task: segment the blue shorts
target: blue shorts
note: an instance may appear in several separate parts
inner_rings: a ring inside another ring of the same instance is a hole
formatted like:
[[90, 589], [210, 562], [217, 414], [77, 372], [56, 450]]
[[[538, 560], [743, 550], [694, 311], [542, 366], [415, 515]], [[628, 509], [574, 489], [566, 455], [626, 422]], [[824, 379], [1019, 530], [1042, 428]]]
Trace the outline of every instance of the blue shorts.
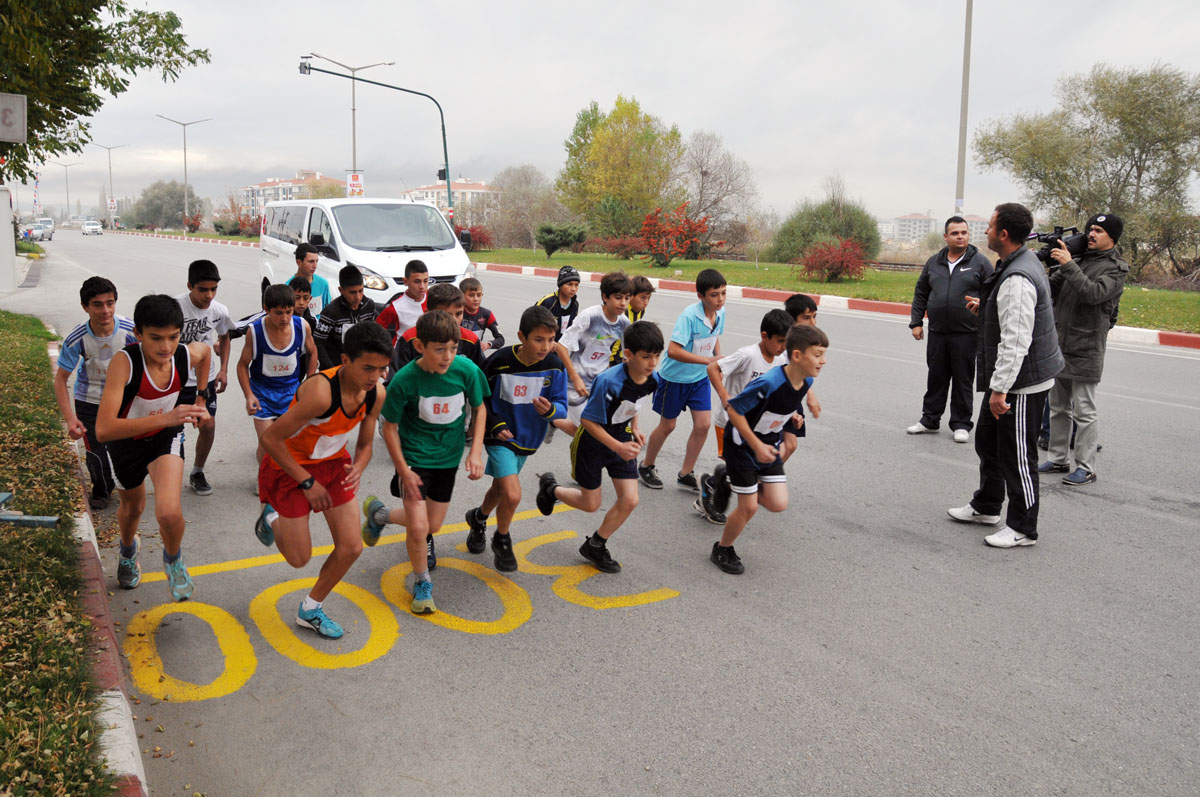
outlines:
[[518, 454], [505, 446], [485, 446], [487, 457], [485, 468], [485, 474], [494, 478], [500, 478], [519, 474], [529, 456]]
[[294, 396], [294, 391], [290, 394], [283, 394], [279, 392], [258, 391], [253, 383], [251, 385], [252, 393], [259, 402], [259, 410], [252, 416], [258, 419], [273, 420], [282, 416], [288, 409]]
[[705, 379], [692, 383], [677, 383], [662, 379], [655, 392], [652, 405], [653, 410], [664, 418], [672, 420], [678, 417], [685, 408], [697, 412], [711, 412], [711, 394], [709, 381]]

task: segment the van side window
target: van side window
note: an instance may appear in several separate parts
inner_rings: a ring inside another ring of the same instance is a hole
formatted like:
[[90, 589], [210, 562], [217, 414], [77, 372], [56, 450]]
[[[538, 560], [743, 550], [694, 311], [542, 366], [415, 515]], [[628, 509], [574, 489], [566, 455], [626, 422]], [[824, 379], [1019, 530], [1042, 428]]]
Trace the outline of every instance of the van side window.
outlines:
[[341, 260], [337, 255], [336, 248], [331, 226], [327, 216], [321, 208], [314, 208], [311, 215], [309, 223], [307, 240], [311, 243], [313, 235], [320, 235], [325, 245], [333, 249], [334, 254], [333, 260]]
[[298, 244], [304, 241], [304, 226], [308, 208], [305, 206], [291, 206], [286, 209], [286, 232], [289, 242], [293, 244]]

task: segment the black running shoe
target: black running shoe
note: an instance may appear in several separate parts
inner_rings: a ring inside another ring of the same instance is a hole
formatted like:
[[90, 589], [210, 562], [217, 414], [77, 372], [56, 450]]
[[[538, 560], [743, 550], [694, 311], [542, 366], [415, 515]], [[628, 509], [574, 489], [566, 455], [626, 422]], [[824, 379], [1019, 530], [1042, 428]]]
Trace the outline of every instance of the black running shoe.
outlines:
[[745, 568], [735, 551], [733, 546], [725, 547], [720, 546], [719, 541], [714, 544], [710, 559], [716, 566], [724, 572], [732, 574], [742, 574]]
[[724, 515], [728, 510], [732, 490], [725, 463], [721, 462], [716, 466], [712, 475], [710, 484], [712, 491], [712, 508], [718, 513]]
[[466, 546], [469, 552], [473, 554], [482, 553], [486, 547], [486, 515], [479, 519], [481, 515], [476, 507], [467, 511], [465, 519], [469, 527], [469, 531], [466, 541]]
[[638, 466], [637, 471], [638, 477], [642, 484], [651, 489], [659, 490], [663, 489], [664, 485], [658, 475], [654, 465], [648, 466]]
[[553, 511], [554, 506], [557, 500], [554, 493], [557, 486], [557, 482], [553, 473], [548, 472], [539, 475], [539, 487], [536, 499], [536, 503], [537, 507], [542, 514], [546, 516], [550, 515]]
[[618, 573], [621, 569], [620, 564], [613, 560], [607, 548], [606, 543], [596, 546], [592, 545], [590, 537], [585, 539], [579, 550], [581, 556], [589, 561], [599, 570], [606, 573]]
[[427, 539], [427, 561], [428, 571], [431, 572], [436, 569], [437, 561], [434, 538], [432, 532]]
[[713, 502], [713, 487], [712, 476], [705, 474], [700, 479], [700, 496], [696, 499], [694, 506], [709, 522], [719, 525], [724, 525], [726, 518], [725, 514], [716, 509]]
[[492, 535], [491, 546], [494, 556], [494, 563], [497, 570], [505, 572], [512, 572], [518, 570], [518, 564], [513, 551], [511, 538], [509, 534], [502, 534], [497, 531]]
[[700, 492], [700, 488], [694, 472], [690, 472], [687, 474], [677, 476], [677, 485], [685, 489], [698, 493]]
[[203, 496], [207, 496], [211, 494], [213, 490], [203, 471], [191, 473], [189, 480], [189, 484], [197, 495]]

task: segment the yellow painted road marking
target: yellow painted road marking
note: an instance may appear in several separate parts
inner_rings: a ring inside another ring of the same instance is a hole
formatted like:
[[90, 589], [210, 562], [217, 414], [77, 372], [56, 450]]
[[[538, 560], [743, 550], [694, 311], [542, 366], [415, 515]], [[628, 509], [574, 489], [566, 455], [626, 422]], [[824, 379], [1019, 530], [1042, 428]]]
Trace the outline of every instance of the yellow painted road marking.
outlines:
[[[187, 567], [193, 578], [197, 576], [230, 572], [281, 563], [286, 560], [279, 554], [269, 554], [260, 556]], [[444, 525], [434, 535], [438, 536], [466, 531], [470, 527], [464, 522]], [[375, 547], [403, 542], [407, 539], [405, 533], [381, 536]], [[164, 572], [157, 571], [143, 574], [141, 579], [142, 583], [161, 582], [167, 580]], [[532, 509], [514, 514], [513, 521], [541, 517], [540, 510]], [[332, 544], [313, 547], [312, 552], [313, 557], [326, 555], [334, 550]], [[561, 504], [555, 507], [554, 514], [576, 511], [572, 508]], [[488, 522], [489, 526], [495, 526], [495, 518], [491, 517]]]
[[[499, 619], [492, 621], [479, 621], [466, 619], [441, 610], [429, 614], [416, 616], [438, 626], [471, 634], [490, 635], [507, 633], [522, 625], [531, 618], [533, 609], [531, 599], [525, 590], [506, 577], [477, 563], [453, 558], [442, 557], [438, 559], [438, 567], [453, 569], [470, 574], [484, 582], [500, 599], [505, 611]], [[412, 570], [411, 563], [404, 562], [387, 570], [381, 578], [381, 592], [394, 604], [403, 611], [410, 611], [412, 594], [405, 585], [405, 578]]]
[[665, 588], [638, 593], [613, 596], [593, 596], [578, 589], [579, 585], [588, 579], [600, 575], [600, 571], [590, 565], [554, 566], [539, 565], [529, 561], [527, 557], [534, 549], [542, 545], [578, 537], [575, 531], [566, 530], [555, 533], [545, 534], [514, 544], [513, 549], [520, 571], [541, 575], [555, 575], [560, 576], [551, 585], [552, 591], [564, 600], [577, 605], [598, 610], [636, 606], [664, 601], [679, 596], [680, 592]]

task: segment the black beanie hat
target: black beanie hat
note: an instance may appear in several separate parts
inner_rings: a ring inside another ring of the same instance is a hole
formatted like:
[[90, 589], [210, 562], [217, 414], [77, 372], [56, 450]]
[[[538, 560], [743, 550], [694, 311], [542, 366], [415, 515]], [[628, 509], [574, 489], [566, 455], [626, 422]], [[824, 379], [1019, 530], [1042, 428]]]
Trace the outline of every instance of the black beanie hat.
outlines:
[[573, 267], [568, 265], [562, 267], [558, 273], [557, 284], [560, 287], [565, 284], [571, 282], [581, 282], [580, 272]]
[[1118, 241], [1123, 231], [1124, 222], [1120, 217], [1111, 213], [1103, 213], [1095, 215], [1088, 219], [1084, 231], [1090, 230], [1093, 225], [1101, 227], [1112, 239], [1115, 245]]

